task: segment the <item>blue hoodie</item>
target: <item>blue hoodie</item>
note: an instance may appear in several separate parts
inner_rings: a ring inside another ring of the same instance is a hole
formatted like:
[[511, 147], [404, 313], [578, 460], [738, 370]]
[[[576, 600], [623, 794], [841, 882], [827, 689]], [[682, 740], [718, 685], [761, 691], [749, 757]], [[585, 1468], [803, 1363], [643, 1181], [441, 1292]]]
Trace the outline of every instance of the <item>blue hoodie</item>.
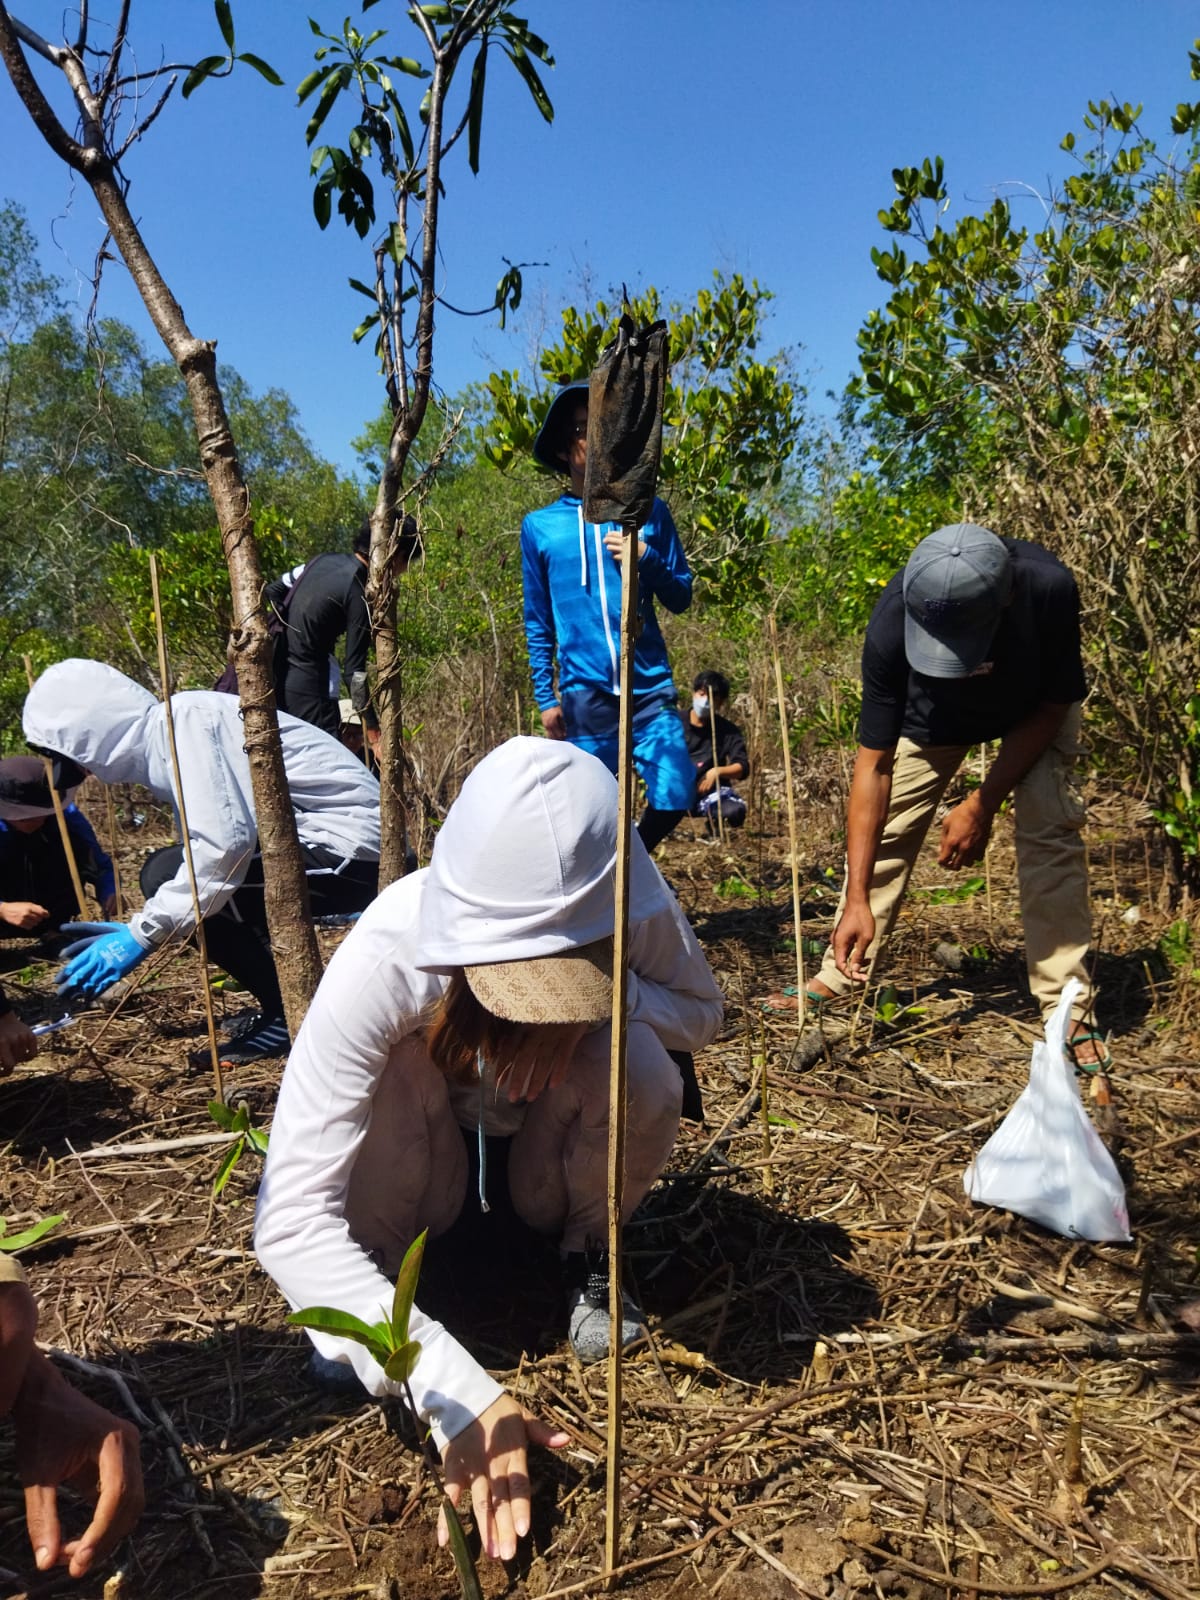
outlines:
[[[521, 535], [525, 630], [537, 705], [543, 711], [557, 704], [553, 680], [554, 655], [557, 648], [560, 694], [587, 687], [614, 694], [619, 693], [621, 577], [619, 565], [604, 547], [603, 536], [618, 525], [585, 524], [581, 499], [569, 492], [550, 505], [523, 518]], [[673, 519], [666, 505], [656, 498], [649, 521], [639, 532], [647, 547], [638, 567], [641, 629], [635, 648], [635, 696], [673, 698], [675, 693], [667, 652], [653, 605], [657, 598], [673, 613], [682, 613], [691, 602], [692, 579]]]

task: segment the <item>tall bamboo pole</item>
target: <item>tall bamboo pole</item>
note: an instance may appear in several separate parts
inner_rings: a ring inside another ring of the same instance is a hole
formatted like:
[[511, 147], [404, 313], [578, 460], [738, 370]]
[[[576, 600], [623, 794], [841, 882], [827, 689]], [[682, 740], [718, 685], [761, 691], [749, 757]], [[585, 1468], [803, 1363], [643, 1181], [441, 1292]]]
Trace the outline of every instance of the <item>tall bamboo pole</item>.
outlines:
[[[49, 757], [43, 756], [46, 778], [62, 844], [76, 898], [81, 919], [87, 921], [89, 913], [82, 883], [60, 796], [55, 786], [53, 776], [53, 762]], [[32, 690], [35, 679], [30, 656], [26, 653], [23, 658], [28, 685]]]
[[803, 946], [803, 936], [795, 801], [786, 703], [775, 616], [772, 611], [768, 620], [776, 686], [776, 694], [780, 723], [784, 769], [791, 863], [793, 912], [797, 978], [798, 1028], [802, 1030], [806, 1017], [806, 1003]]
[[630, 862], [634, 776], [632, 710], [635, 635], [638, 610], [638, 527], [625, 526], [622, 530], [621, 649], [618, 748], [618, 800], [614, 910], [613, 994], [608, 1153], [609, 1293], [610, 1327], [607, 1396], [608, 1400], [606, 1478], [605, 1572], [611, 1575], [619, 1565], [622, 1426], [622, 1207], [626, 1126], [627, 968]]
[[[989, 927], [989, 937], [994, 941], [995, 934], [993, 909], [992, 886], [989, 857], [990, 836], [984, 848], [983, 857], [987, 912]], [[987, 779], [987, 760], [988, 754], [987, 745], [984, 741], [980, 746], [980, 784], [981, 790]]]
[[[718, 765], [718, 755], [715, 698], [710, 684], [708, 699], [710, 729], [713, 765], [714, 771]], [[721, 780], [719, 776], [715, 779], [717, 796], [718, 837], [723, 847], [726, 842], [722, 808], [720, 801]]]
[[174, 783], [177, 798], [183, 849], [191, 892], [195, 925], [195, 940], [200, 962], [201, 989], [203, 994], [215, 1087], [217, 1099], [224, 1103], [223, 1085], [211, 991], [208, 980], [208, 961], [202, 916], [190, 839], [184, 791], [179, 764], [171, 700], [171, 689], [156, 556], [152, 551], [149, 559], [158, 652], [158, 661]]

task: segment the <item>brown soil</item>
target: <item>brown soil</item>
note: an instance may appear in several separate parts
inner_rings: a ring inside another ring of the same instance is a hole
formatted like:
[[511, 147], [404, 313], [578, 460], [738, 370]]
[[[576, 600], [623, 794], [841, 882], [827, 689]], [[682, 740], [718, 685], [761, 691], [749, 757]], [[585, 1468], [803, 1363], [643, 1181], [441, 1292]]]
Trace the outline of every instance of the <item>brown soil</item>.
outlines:
[[[990, 886], [957, 903], [910, 896], [884, 975], [914, 1009], [889, 1026], [870, 1009], [830, 1016], [823, 1039], [797, 1041], [796, 1018], [764, 1010], [764, 996], [795, 980], [790, 861], [777, 779], [741, 833], [712, 844], [682, 830], [660, 856], [729, 996], [724, 1032], [698, 1059], [708, 1122], [684, 1126], [673, 1163], [629, 1233], [626, 1247], [655, 1338], [625, 1365], [622, 1591], [648, 1600], [809, 1596], [1190, 1596], [1200, 1591], [1200, 1409], [1194, 1393], [1200, 1338], [1186, 1331], [1200, 1236], [1193, 1176], [1199, 1125], [1192, 979], [1172, 975], [1157, 947], [1172, 918], [1154, 909], [1161, 871], [1131, 806], [1120, 795], [1093, 795], [1091, 836], [1101, 1009], [1117, 1058], [1108, 1134], [1128, 1185], [1134, 1244], [1090, 1246], [965, 1200], [961, 1172], [1022, 1087], [1038, 1025], [1023, 979], [1009, 827], [1001, 821], [989, 856]], [[181, 955], [150, 974], [113, 1012], [91, 1014], [1, 1088], [4, 1212], [11, 1226], [60, 1210], [68, 1222], [25, 1258], [43, 1308], [41, 1333], [79, 1384], [113, 1409], [138, 1408], [148, 1489], [147, 1514], [118, 1559], [124, 1584], [105, 1590], [103, 1574], [69, 1588], [83, 1597], [454, 1597], [453, 1565], [433, 1541], [435, 1501], [399, 1414], [376, 1403], [327, 1398], [305, 1381], [306, 1347], [249, 1251], [258, 1160], [244, 1155], [220, 1199], [210, 1192], [221, 1149], [207, 1113], [209, 1070], [188, 1060], [202, 1026], [194, 956]], [[486, 1596], [599, 1595], [604, 1513], [605, 1371], [580, 1368], [564, 1346], [553, 1257], [498, 1208], [431, 1251], [422, 1295], [527, 1402], [571, 1432], [571, 1448], [536, 1460], [534, 1534], [509, 1568], [480, 1563]], [[805, 944], [827, 934], [839, 867], [836, 784], [802, 783]], [[69, 1585], [33, 1574], [7, 1435], [0, 1442], [0, 1593], [51, 1594]], [[9, 983], [31, 1019], [55, 1014], [49, 966], [11, 949]], [[268, 1121], [281, 1063], [234, 1073], [229, 1094]], [[949, 972], [933, 954], [941, 943], [980, 951], [969, 974]], [[926, 859], [914, 881], [933, 890], [955, 884]], [[131, 835], [121, 850], [130, 879], [145, 841]]]

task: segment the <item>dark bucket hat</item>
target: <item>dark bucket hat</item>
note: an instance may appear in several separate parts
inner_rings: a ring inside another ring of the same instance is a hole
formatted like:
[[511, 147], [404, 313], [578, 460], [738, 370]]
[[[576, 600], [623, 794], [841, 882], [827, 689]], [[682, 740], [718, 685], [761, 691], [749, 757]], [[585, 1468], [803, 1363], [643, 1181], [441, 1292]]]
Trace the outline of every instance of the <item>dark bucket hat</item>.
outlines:
[[564, 450], [564, 437], [570, 409], [579, 393], [586, 397], [589, 392], [589, 379], [582, 378], [563, 385], [553, 399], [532, 446], [532, 454], [538, 463], [556, 473], [565, 473], [566, 469], [562, 457]]

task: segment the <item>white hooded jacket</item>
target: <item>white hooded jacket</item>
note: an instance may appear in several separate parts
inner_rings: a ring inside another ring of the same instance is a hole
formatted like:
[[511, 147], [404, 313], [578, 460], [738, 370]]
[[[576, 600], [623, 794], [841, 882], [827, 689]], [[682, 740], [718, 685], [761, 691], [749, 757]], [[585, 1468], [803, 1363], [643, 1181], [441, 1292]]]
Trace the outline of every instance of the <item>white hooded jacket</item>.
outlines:
[[[576, 947], [612, 934], [617, 796], [615, 780], [595, 757], [565, 742], [517, 737], [490, 753], [469, 776], [437, 839], [430, 867], [390, 885], [364, 913], [330, 963], [287, 1061], [258, 1206], [255, 1240], [258, 1257], [293, 1307], [332, 1306], [374, 1324], [391, 1303], [392, 1285], [350, 1235], [344, 1212], [351, 1175], [371, 1118], [372, 1100], [397, 1043], [426, 1025], [454, 967], [471, 963], [534, 958]], [[631, 862], [630, 1020], [648, 1023], [667, 1049], [694, 1050], [714, 1037], [722, 1015], [722, 995], [681, 910], [635, 834]], [[443, 1328], [414, 1308], [410, 1336], [422, 1344], [411, 1382], [416, 1407], [442, 1447], [501, 1394], [499, 1386]], [[401, 1393], [362, 1346], [316, 1333], [312, 1339], [325, 1354], [349, 1360], [369, 1392]]]
[[[70, 757], [106, 782], [134, 782], [144, 786], [178, 813], [164, 706], [143, 687], [105, 663], [71, 658], [48, 668], [31, 688], [24, 706], [23, 729], [30, 744]], [[208, 916], [221, 908], [241, 883], [257, 847], [257, 827], [239, 703], [235, 695], [192, 690], [171, 696], [184, 801], [202, 914]], [[286, 777], [301, 842], [353, 860], [377, 860], [380, 852], [379, 785], [361, 762], [327, 733], [297, 718], [279, 714]], [[131, 918], [129, 928], [138, 942], [150, 949], [193, 929], [194, 915], [186, 865]]]

